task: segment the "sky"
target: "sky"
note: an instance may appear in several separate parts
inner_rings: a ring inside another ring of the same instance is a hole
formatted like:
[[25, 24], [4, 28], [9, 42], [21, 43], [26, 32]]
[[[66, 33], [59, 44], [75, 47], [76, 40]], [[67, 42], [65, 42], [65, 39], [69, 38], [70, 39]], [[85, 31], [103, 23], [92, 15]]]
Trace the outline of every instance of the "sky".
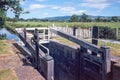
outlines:
[[[74, 14], [79, 15], [83, 14], [84, 13], [88, 14], [86, 15], [101, 16], [120, 16], [120, 0], [25, 0], [20, 2], [21, 6], [24, 10], [24, 11], [28, 11], [31, 13], [27, 14], [22, 14], [21, 13], [20, 18], [28, 19], [29, 18], [44, 18], [48, 17], [63, 16], [70, 16]], [[12, 12], [8, 10], [7, 15], [7, 16], [11, 17], [15, 17], [14, 16]]]

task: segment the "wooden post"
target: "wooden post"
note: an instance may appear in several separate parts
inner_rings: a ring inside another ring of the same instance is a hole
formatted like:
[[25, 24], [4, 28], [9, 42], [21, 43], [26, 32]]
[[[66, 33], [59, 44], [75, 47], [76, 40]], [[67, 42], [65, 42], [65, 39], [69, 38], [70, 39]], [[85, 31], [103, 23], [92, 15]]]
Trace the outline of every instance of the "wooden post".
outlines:
[[27, 41], [26, 37], [27, 39], [26, 33], [26, 29], [25, 27], [23, 31], [24, 33], [25, 45], [26, 47], [26, 39]]
[[99, 33], [99, 28], [97, 26], [93, 26], [92, 33], [92, 44], [98, 45], [98, 41]]
[[74, 27], [73, 28], [73, 36], [76, 36], [76, 29], [78, 28]]
[[118, 40], [118, 28], [115, 28], [116, 36], [116, 40]]
[[35, 65], [36, 69], [38, 69], [39, 65], [39, 39], [38, 32], [39, 34], [38, 29], [35, 29], [34, 35], [35, 43], [36, 56], [36, 67]]

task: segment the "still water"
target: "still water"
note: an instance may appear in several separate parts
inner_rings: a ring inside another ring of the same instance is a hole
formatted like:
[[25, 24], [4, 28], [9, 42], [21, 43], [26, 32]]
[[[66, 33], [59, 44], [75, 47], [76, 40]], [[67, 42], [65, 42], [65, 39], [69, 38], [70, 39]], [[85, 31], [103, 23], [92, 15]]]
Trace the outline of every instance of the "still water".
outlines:
[[13, 34], [6, 29], [7, 28], [4, 28], [0, 29], [0, 34], [6, 34], [6, 39], [8, 40], [12, 39], [18, 41], [19, 41], [19, 37], [15, 34]]

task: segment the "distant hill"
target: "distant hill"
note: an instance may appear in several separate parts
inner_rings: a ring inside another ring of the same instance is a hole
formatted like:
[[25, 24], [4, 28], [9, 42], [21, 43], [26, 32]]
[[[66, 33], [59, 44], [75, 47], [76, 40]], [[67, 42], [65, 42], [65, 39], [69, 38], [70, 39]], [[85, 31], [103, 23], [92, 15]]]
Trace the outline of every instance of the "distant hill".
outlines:
[[55, 17], [48, 17], [43, 19], [46, 19], [52, 21], [65, 21], [69, 20], [71, 16], [59, 16]]
[[[66, 21], [70, 20], [70, 17], [72, 16], [58, 16], [54, 17], [51, 17], [43, 18], [48, 20], [51, 21]], [[99, 17], [103, 19], [111, 19], [112, 16], [94, 16], [88, 15], [88, 18], [93, 20]], [[78, 18], [81, 19], [81, 15], [78, 15]], [[120, 19], [120, 16], [117, 17]]]

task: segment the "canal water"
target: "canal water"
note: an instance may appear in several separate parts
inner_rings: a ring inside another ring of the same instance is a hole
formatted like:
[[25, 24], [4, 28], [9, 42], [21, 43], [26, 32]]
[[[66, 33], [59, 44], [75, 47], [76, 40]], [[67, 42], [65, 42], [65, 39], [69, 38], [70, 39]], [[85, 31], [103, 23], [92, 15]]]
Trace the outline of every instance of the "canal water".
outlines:
[[1, 28], [3, 29], [0, 29], [0, 34], [6, 34], [6, 39], [8, 40], [12, 39], [16, 41], [19, 41], [19, 37], [15, 34], [12, 33], [5, 28]]

